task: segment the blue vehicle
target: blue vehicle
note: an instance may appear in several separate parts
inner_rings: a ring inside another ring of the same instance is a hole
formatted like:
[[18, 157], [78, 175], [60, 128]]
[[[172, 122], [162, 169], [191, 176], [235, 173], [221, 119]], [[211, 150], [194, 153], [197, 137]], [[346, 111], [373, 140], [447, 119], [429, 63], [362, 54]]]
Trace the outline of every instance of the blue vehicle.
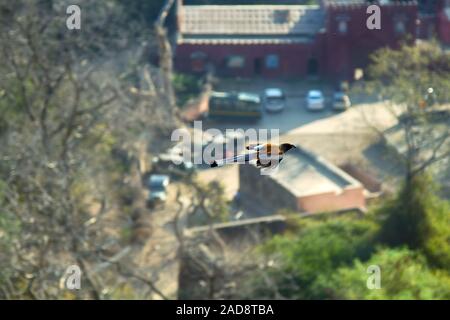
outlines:
[[149, 190], [147, 201], [147, 207], [153, 207], [157, 204], [161, 204], [165, 203], [167, 198], [167, 194], [166, 189], [169, 184], [170, 180], [169, 176], [165, 175], [155, 174], [148, 177], [147, 187]]

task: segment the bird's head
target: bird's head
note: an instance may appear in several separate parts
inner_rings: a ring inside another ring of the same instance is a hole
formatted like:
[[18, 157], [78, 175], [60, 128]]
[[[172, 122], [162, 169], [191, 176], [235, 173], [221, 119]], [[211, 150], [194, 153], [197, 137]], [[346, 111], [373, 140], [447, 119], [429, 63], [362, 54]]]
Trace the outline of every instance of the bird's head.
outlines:
[[280, 150], [284, 153], [290, 150], [291, 149], [296, 148], [296, 146], [288, 143], [284, 143], [280, 145]]

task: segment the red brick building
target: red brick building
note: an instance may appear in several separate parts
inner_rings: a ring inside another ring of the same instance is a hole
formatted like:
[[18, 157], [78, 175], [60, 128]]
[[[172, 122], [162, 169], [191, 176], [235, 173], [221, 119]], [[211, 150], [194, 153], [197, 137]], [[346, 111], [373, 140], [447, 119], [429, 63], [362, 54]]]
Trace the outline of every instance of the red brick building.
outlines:
[[283, 209], [287, 209], [305, 213], [316, 213], [334, 211], [357, 210], [365, 210], [366, 204], [366, 195], [368, 195], [363, 184], [339, 168], [322, 158], [300, 147], [289, 153], [283, 160], [283, 164], [278, 167], [276, 171], [268, 175], [261, 175], [261, 171], [253, 165], [239, 165], [239, 191], [244, 199], [273, 212]]
[[440, 1], [438, 0], [437, 8], [436, 13], [436, 18], [434, 26], [439, 39], [446, 45], [450, 45], [450, 0]]
[[378, 2], [381, 12], [381, 29], [369, 30], [366, 25], [367, 18], [371, 15], [366, 12], [370, 4], [362, 0], [322, 0], [319, 5], [185, 5], [179, 0], [177, 10], [178, 37], [175, 58], [175, 66], [180, 72], [200, 73], [211, 67], [217, 75], [249, 77], [259, 75], [264, 77], [293, 76], [320, 76], [335, 79], [351, 79], [356, 69], [367, 66], [369, 54], [380, 47], [396, 47], [402, 39], [427, 38], [435, 35], [444, 43], [450, 44], [450, 0], [433, 0], [422, 14], [416, 2]]

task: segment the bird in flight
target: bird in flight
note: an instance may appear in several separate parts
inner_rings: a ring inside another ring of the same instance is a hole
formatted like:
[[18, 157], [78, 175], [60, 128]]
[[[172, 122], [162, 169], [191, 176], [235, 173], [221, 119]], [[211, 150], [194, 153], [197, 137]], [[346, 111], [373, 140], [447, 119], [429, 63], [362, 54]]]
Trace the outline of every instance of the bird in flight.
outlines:
[[293, 145], [288, 143], [284, 143], [279, 145], [269, 143], [265, 144], [252, 144], [245, 147], [251, 152], [245, 154], [237, 155], [233, 157], [213, 161], [210, 165], [210, 167], [215, 167], [222, 166], [227, 164], [236, 163], [249, 163], [253, 160], [256, 160], [256, 166], [263, 168], [272, 168], [278, 165], [281, 161], [285, 153], [293, 148], [297, 148]]

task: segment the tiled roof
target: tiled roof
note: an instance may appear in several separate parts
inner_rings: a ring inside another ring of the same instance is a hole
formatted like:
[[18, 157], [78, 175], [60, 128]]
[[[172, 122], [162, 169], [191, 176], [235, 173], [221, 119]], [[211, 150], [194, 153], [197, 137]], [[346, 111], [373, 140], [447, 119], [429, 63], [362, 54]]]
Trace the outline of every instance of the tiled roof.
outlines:
[[415, 5], [418, 3], [417, 2], [413, 0], [407, 1], [403, 1], [379, 0], [378, 2], [370, 3], [369, 1], [363, 0], [324, 0], [324, 5], [343, 6], [364, 5], [368, 6], [372, 4], [381, 5], [399, 5], [397, 4], [404, 5]]
[[247, 44], [283, 44], [304, 43], [308, 43], [315, 39], [311, 36], [279, 36], [275, 35], [271, 36], [232, 36], [234, 35], [228, 36], [215, 35], [203, 36], [192, 36], [186, 35], [182, 37], [181, 42], [191, 44], [230, 44], [234, 45]]
[[196, 5], [183, 6], [182, 10], [181, 25], [181, 35], [226, 35], [231, 36], [242, 35], [246, 36], [251, 35], [258, 35], [262, 36], [275, 35], [314, 35], [322, 28], [324, 20], [324, 14], [320, 6], [293, 5]]
[[360, 4], [364, 4], [369, 3], [365, 0], [324, 0], [325, 4], [342, 5], [349, 5]]

